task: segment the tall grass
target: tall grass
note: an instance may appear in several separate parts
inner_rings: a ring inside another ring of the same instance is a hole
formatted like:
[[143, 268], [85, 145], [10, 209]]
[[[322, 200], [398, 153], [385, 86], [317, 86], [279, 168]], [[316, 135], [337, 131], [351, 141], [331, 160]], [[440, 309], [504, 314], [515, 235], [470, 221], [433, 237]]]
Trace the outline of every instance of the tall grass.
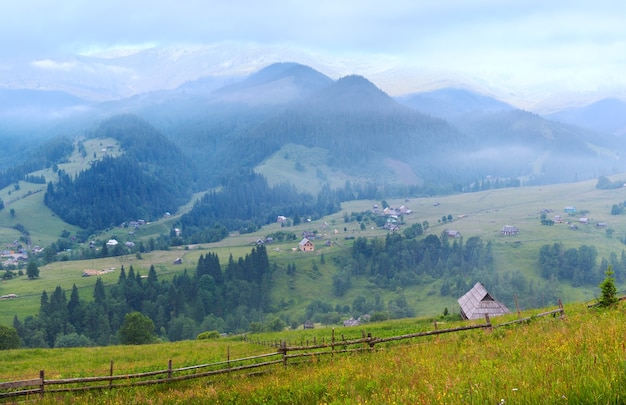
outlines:
[[[148, 387], [68, 395], [46, 396], [41, 403], [142, 404], [206, 403], [227, 404], [394, 404], [539, 404], [620, 404], [626, 402], [626, 347], [623, 336], [626, 325], [626, 309], [623, 303], [617, 310], [589, 310], [582, 305], [566, 307], [566, 318], [532, 318], [529, 323], [483, 331], [478, 330], [446, 335], [426, 340], [416, 339], [409, 344], [393, 345], [370, 352], [312, 358], [306, 362], [277, 367], [271, 372], [254, 376], [233, 376]], [[134, 349], [143, 352], [143, 357], [158, 359], [163, 364], [174, 349], [162, 345]], [[185, 347], [177, 346], [182, 355], [197, 358], [207, 349], [206, 343], [188, 342]], [[49, 350], [68, 360], [66, 369], [71, 369], [79, 359], [68, 352]], [[31, 353], [34, 358], [47, 351]], [[20, 351], [8, 352], [15, 357]], [[223, 344], [235, 345], [232, 341]]]

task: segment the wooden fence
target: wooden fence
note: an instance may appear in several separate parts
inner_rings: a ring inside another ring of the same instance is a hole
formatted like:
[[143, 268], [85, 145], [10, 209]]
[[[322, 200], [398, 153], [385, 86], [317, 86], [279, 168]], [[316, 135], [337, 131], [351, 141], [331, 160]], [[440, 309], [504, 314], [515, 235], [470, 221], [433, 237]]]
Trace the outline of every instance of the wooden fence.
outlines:
[[417, 338], [478, 329], [491, 329], [529, 321], [537, 317], [565, 315], [562, 305], [559, 301], [559, 308], [551, 311], [493, 326], [487, 314], [484, 323], [445, 329], [438, 329], [436, 320], [434, 324], [434, 330], [387, 337], [375, 337], [362, 331], [362, 337], [357, 339], [336, 338], [334, 328], [328, 343], [323, 339], [318, 343], [316, 338], [312, 345], [292, 345], [282, 341], [268, 343], [248, 340], [252, 343], [263, 344], [275, 347], [276, 351], [271, 353], [235, 359], [230, 359], [230, 350], [225, 361], [178, 368], [173, 368], [171, 359], [166, 369], [148, 372], [122, 375], [114, 375], [114, 364], [111, 360], [109, 375], [79, 378], [57, 379], [46, 379], [44, 370], [39, 371], [39, 378], [0, 383], [0, 399], [22, 396], [42, 396], [46, 393], [77, 392], [92, 390], [101, 390], [133, 387], [173, 382], [215, 376], [223, 374], [268, 371], [277, 364], [288, 365], [289, 360], [296, 359], [304, 360], [317, 356], [373, 350], [380, 344]]

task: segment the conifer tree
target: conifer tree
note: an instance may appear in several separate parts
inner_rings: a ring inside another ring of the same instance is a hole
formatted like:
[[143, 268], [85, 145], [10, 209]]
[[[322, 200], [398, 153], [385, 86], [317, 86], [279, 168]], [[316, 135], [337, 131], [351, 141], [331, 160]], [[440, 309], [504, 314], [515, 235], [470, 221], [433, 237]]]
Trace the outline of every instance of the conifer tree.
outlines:
[[599, 286], [601, 290], [601, 295], [598, 300], [598, 305], [601, 307], [606, 308], [614, 306], [618, 303], [619, 300], [617, 296], [617, 289], [615, 285], [615, 281], [613, 275], [612, 267], [609, 265], [605, 273], [605, 278]]

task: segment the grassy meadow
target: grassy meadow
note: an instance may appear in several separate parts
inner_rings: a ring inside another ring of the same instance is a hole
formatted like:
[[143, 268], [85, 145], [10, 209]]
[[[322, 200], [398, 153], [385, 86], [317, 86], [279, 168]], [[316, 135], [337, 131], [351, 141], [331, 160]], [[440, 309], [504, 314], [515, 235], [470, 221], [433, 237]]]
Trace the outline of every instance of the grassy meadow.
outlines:
[[[428, 404], [621, 404], [626, 402], [626, 351], [623, 341], [623, 332], [626, 328], [626, 308], [623, 302], [618, 308], [607, 310], [588, 309], [582, 304], [565, 305], [565, 318], [532, 318], [529, 322], [490, 330], [473, 330], [377, 346], [375, 351], [339, 355], [311, 357], [305, 362], [273, 366], [270, 372], [248, 376], [235, 374], [153, 386], [71, 394], [47, 394], [43, 399], [30, 397], [28, 402], [82, 404], [206, 404]], [[273, 350], [234, 338], [221, 338], [213, 341], [192, 341], [141, 346], [117, 346], [102, 348], [13, 350], [0, 352], [0, 359], [5, 366], [0, 371], [1, 381], [34, 378], [45, 368], [47, 378], [67, 378], [108, 374], [110, 360], [114, 361], [116, 375], [164, 369], [169, 358], [175, 367], [225, 360], [229, 351], [232, 359]], [[425, 329], [432, 320], [407, 319], [360, 326], [375, 336], [389, 336]], [[313, 336], [330, 338], [330, 329], [261, 334], [260, 339], [299, 341]], [[337, 333], [358, 337], [361, 331], [356, 328], [337, 328]], [[494, 326], [516, 316], [509, 315], [492, 319]], [[439, 328], [460, 326], [467, 322], [449, 322]]]
[[[566, 248], [592, 244], [598, 250], [598, 261], [614, 252], [619, 257], [625, 246], [620, 240], [626, 235], [626, 215], [611, 216], [611, 205], [626, 201], [626, 188], [611, 190], [596, 190], [594, 180], [577, 183], [495, 190], [457, 195], [424, 198], [388, 199], [388, 203], [395, 208], [404, 205], [414, 212], [403, 217], [406, 227], [416, 222], [429, 221], [429, 232], [438, 235], [446, 229], [456, 229], [466, 238], [477, 236], [492, 242], [497, 273], [521, 271], [529, 281], [544, 281], [539, 275], [537, 260], [539, 249], [543, 244], [562, 242]], [[40, 279], [30, 281], [24, 276], [5, 281], [0, 286], [0, 294], [18, 294], [18, 299], [0, 300], [0, 324], [10, 325], [15, 314], [22, 318], [37, 313], [42, 290], [52, 291], [58, 284], [68, 292], [75, 283], [83, 300], [91, 300], [95, 277], [80, 277], [85, 269], [115, 269], [101, 276], [105, 284], [116, 283], [120, 266], [132, 266], [144, 276], [152, 264], [160, 277], [170, 277], [185, 270], [193, 271], [200, 255], [211, 251], [218, 255], [222, 264], [226, 264], [230, 255], [236, 259], [249, 253], [257, 239], [280, 230], [294, 232], [298, 237], [303, 230], [315, 231], [334, 242], [333, 247], [317, 242], [315, 252], [305, 254], [294, 250], [298, 241], [268, 245], [269, 262], [275, 262], [279, 271], [274, 276], [274, 303], [282, 315], [295, 316], [303, 314], [308, 303], [317, 299], [335, 304], [350, 305], [358, 295], [370, 297], [377, 293], [386, 302], [394, 297], [397, 292], [378, 289], [363, 277], [353, 277], [351, 289], [341, 299], [332, 295], [332, 277], [338, 270], [331, 259], [335, 255], [349, 254], [352, 242], [345, 236], [384, 237], [388, 232], [367, 223], [363, 230], [357, 222], [344, 223], [344, 214], [367, 211], [381, 201], [353, 201], [342, 204], [343, 211], [321, 219], [286, 228], [273, 223], [254, 233], [243, 235], [234, 234], [219, 243], [190, 246], [146, 253], [139, 259], [133, 255], [81, 261], [61, 261], [40, 267]], [[12, 202], [8, 207], [15, 207], [16, 214], [13, 218], [6, 208], [0, 212], [0, 244], [5, 245], [20, 237], [11, 224], [20, 223], [29, 229], [33, 243], [43, 245], [57, 239], [63, 229], [74, 230], [71, 226], [62, 222], [42, 204], [43, 191]], [[436, 316], [446, 307], [455, 312], [458, 306], [455, 297], [439, 296], [439, 281], [431, 284], [407, 287], [402, 292], [417, 316]], [[578, 216], [569, 217], [563, 213], [563, 207], [573, 205], [589, 219], [590, 223], [572, 231], [566, 223], [545, 226], [540, 224], [541, 210], [552, 210], [547, 217], [560, 216], [577, 224]], [[168, 231], [188, 205], [168, 219], [162, 219], [143, 226], [132, 238], [145, 241]], [[565, 303], [593, 300], [599, 293], [597, 286], [572, 287], [567, 283], [560, 283], [561, 298]], [[131, 238], [125, 228], [114, 228], [96, 236], [103, 241], [115, 236], [122, 242]], [[519, 235], [506, 237], [499, 234], [503, 225], [515, 225], [521, 230]], [[288, 277], [283, 270], [292, 262], [300, 269], [294, 277]], [[595, 226], [600, 220], [615, 232], [609, 238], [605, 229]], [[27, 193], [27, 187], [44, 187], [21, 182], [19, 193]], [[9, 189], [4, 189], [0, 194], [6, 203]], [[442, 222], [441, 217], [453, 216], [452, 222]], [[183, 259], [183, 265], [172, 264], [179, 257]], [[619, 285], [620, 292], [625, 294], [624, 285]], [[314, 262], [319, 271], [312, 271]], [[9, 195], [15, 197], [18, 192], [14, 191]]]

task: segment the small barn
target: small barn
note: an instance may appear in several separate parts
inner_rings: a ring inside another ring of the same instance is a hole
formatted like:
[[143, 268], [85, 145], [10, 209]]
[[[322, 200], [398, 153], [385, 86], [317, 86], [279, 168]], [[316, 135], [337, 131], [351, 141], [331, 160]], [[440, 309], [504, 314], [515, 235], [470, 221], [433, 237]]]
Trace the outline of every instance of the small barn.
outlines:
[[509, 225], [505, 225], [501, 230], [501, 234], [507, 236], [514, 235], [518, 235], [519, 233], [519, 229], [515, 226]]
[[505, 314], [510, 312], [508, 308], [502, 303], [496, 300], [485, 288], [479, 281], [464, 295], [457, 300], [461, 308], [461, 315], [463, 319], [480, 319], [485, 317], [485, 313], [491, 317]]
[[448, 238], [454, 239], [463, 237], [459, 231], [450, 229], [448, 229], [444, 231]]
[[309, 239], [305, 238], [303, 238], [299, 244], [298, 249], [304, 252], [310, 252], [314, 251], [314, 245]]

